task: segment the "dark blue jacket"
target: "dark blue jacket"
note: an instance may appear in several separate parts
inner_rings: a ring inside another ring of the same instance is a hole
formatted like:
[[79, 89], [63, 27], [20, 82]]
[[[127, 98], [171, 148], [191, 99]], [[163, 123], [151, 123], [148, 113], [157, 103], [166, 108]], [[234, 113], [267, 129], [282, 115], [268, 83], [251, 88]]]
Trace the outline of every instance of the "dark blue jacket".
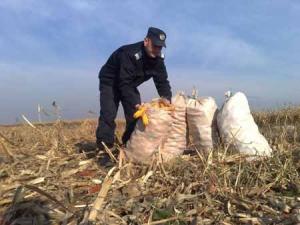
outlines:
[[120, 93], [122, 97], [130, 97], [138, 86], [152, 77], [159, 95], [166, 98], [170, 100], [172, 96], [170, 84], [169, 84], [167, 71], [165, 66], [163, 57], [158, 57], [154, 58], [148, 57], [145, 51], [143, 42], [139, 42], [132, 44], [123, 46], [114, 51], [106, 62], [101, 69], [99, 73], [100, 85], [105, 85], [114, 86]]

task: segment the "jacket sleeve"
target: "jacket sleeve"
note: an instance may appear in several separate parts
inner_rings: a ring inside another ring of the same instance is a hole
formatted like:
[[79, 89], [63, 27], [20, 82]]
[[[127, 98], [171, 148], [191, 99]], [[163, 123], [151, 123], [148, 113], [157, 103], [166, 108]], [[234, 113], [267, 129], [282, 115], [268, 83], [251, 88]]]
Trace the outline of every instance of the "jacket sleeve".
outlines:
[[118, 83], [118, 87], [120, 91], [121, 97], [127, 99], [134, 99], [136, 98], [136, 94], [135, 89], [132, 84], [134, 79], [135, 71], [135, 66], [130, 58], [130, 56], [125, 52], [121, 52], [120, 55], [120, 67]]
[[170, 83], [169, 83], [167, 71], [165, 65], [163, 61], [158, 67], [157, 72], [153, 75], [153, 79], [157, 90], [160, 97], [163, 97], [171, 101], [172, 95]]

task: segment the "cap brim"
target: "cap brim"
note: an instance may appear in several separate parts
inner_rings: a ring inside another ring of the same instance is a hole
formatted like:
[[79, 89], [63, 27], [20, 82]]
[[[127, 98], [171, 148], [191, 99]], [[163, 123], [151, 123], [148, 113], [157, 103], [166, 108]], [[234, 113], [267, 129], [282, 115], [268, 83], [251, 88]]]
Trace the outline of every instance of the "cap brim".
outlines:
[[165, 47], [166, 49], [166, 46], [165, 41], [159, 40], [155, 38], [151, 38], [152, 41], [154, 45], [159, 46]]

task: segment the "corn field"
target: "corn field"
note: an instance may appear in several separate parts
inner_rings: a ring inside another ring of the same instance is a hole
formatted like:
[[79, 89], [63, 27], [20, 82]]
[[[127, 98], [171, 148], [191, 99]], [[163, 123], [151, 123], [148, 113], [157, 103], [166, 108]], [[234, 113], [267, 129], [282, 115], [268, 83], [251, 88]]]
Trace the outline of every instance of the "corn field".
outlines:
[[[54, 123], [35, 123], [33, 127], [26, 124], [11, 126], [0, 126], [0, 224], [62, 224], [66, 225], [87, 224], [225, 224], [300, 224], [300, 108], [293, 107], [274, 111], [254, 113], [254, 118], [262, 133], [267, 139], [274, 151], [272, 157], [249, 161], [227, 146], [220, 144], [211, 154], [206, 154], [196, 149], [185, 154], [166, 164], [156, 160], [149, 166], [126, 163], [122, 157], [117, 157], [122, 151], [121, 147], [117, 148], [114, 168], [104, 168], [99, 165], [95, 142], [95, 131], [97, 124], [95, 120], [71, 121], [58, 121]], [[117, 136], [120, 137], [124, 128], [124, 121], [118, 121]]]

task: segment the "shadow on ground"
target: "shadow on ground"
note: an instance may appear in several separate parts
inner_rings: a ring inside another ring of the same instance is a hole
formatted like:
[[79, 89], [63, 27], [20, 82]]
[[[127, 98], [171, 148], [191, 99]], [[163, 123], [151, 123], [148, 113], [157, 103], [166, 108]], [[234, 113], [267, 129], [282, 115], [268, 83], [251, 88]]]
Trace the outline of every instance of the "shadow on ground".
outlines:
[[33, 199], [14, 204], [14, 203], [6, 210], [2, 216], [0, 216], [0, 224], [3, 225], [8, 225], [12, 224], [17, 225], [22, 225], [41, 224], [45, 225], [50, 224], [52, 223], [50, 217], [50, 213], [51, 209], [48, 208], [45, 202], [39, 199], [35, 198], [36, 199]]
[[82, 141], [75, 144], [76, 150], [80, 153], [84, 153], [88, 159], [93, 158], [97, 156], [98, 152], [97, 146], [95, 142], [89, 141]]

